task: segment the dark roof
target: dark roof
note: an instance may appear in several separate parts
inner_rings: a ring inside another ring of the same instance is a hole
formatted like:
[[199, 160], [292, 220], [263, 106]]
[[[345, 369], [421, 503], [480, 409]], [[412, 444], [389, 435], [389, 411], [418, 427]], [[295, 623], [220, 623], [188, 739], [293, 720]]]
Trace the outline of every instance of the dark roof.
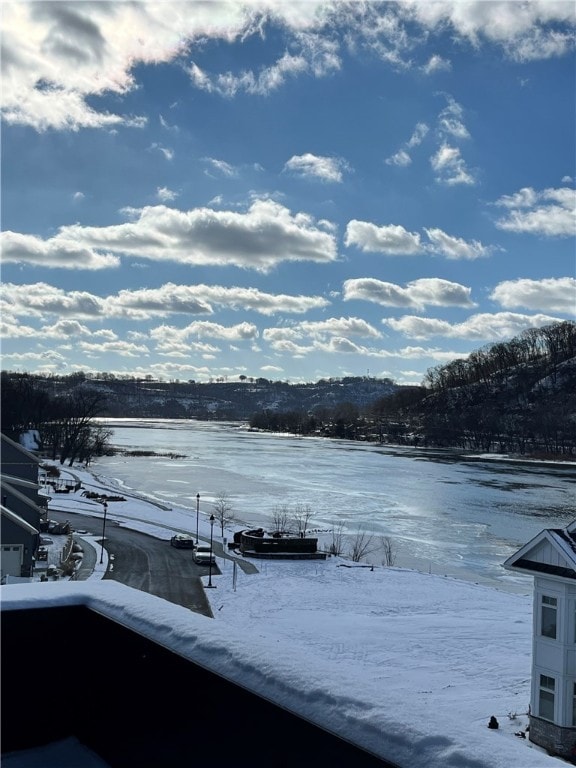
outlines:
[[574, 531], [567, 529], [552, 529], [554, 533], [564, 540], [570, 547], [572, 551], [576, 554], [576, 536]]
[[576, 572], [572, 569], [529, 560], [523, 558], [514, 562], [514, 568], [539, 572], [571, 579], [576, 580]]

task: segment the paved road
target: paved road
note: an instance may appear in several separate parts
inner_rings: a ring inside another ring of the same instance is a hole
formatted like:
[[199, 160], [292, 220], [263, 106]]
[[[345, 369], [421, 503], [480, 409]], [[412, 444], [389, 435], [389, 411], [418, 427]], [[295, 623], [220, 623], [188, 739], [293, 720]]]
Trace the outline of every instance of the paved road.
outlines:
[[[194, 564], [191, 550], [177, 549], [170, 546], [168, 541], [164, 541], [118, 525], [110, 518], [106, 525], [106, 539], [105, 548], [109, 557], [109, 567], [104, 578], [111, 579], [162, 598], [208, 616], [212, 616], [200, 577], [208, 575], [208, 567]], [[101, 533], [101, 521], [91, 516], [58, 512], [50, 510], [50, 518], [58, 520], [69, 520], [74, 529], [87, 531], [96, 536]], [[217, 555], [223, 554], [218, 549], [218, 543], [214, 541], [214, 548]], [[212, 570], [213, 575], [220, 574], [217, 564]]]

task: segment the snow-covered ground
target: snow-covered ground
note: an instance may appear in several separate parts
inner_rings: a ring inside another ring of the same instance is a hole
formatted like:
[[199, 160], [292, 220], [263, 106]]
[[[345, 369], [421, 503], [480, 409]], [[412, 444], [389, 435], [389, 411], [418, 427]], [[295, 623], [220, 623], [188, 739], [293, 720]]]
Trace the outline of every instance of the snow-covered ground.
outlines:
[[[444, 768], [449, 765], [479, 768], [548, 768], [565, 765], [518, 735], [526, 730], [530, 683], [532, 607], [530, 580], [525, 594], [513, 594], [443, 576], [397, 568], [367, 567], [334, 557], [321, 561], [254, 561], [261, 572], [250, 576], [233, 567], [233, 561], [219, 558], [220, 576], [211, 578], [217, 589], [207, 590], [215, 620], [192, 616], [185, 609], [166, 603], [166, 614], [177, 612], [179, 622], [194, 622], [210, 632], [211, 664], [219, 667], [213, 632], [221, 639], [223, 674], [230, 665], [224, 650], [227, 644], [243, 660], [240, 666], [249, 686], [268, 664], [278, 678], [272, 697], [339, 732], [349, 727], [349, 736], [382, 756], [409, 768]], [[189, 530], [195, 510], [163, 510], [143, 499], [126, 497], [126, 501], [109, 503], [108, 518], [167, 540], [173, 530]], [[102, 505], [76, 493], [51, 496], [50, 508], [73, 512], [94, 514], [96, 526], [101, 525]], [[3, 587], [16, 590], [89, 589], [91, 585], [59, 583]], [[113, 493], [84, 470], [72, 470], [87, 489]], [[209, 537], [210, 527], [204, 511], [200, 519], [200, 536]], [[492, 714], [498, 719], [501, 728], [492, 731], [486, 727]], [[101, 578], [103, 566], [98, 566], [93, 578]], [[109, 592], [114, 586], [104, 582]]]

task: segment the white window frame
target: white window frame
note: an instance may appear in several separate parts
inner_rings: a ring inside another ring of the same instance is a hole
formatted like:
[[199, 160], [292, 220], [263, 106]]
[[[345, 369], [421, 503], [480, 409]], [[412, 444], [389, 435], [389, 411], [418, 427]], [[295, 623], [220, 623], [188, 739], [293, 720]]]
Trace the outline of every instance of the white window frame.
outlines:
[[[552, 640], [556, 640], [558, 636], [558, 598], [551, 595], [542, 594], [540, 597], [540, 613], [539, 632], [540, 636], [545, 637]], [[546, 630], [545, 629], [545, 616], [546, 618]], [[550, 626], [550, 630], [547, 629]]]
[[[554, 677], [547, 675], [540, 674], [539, 678], [538, 697], [538, 715], [543, 719], [553, 722], [555, 721], [556, 687], [556, 681]], [[543, 702], [551, 706], [552, 713], [551, 717], [541, 711], [546, 708], [542, 706]]]

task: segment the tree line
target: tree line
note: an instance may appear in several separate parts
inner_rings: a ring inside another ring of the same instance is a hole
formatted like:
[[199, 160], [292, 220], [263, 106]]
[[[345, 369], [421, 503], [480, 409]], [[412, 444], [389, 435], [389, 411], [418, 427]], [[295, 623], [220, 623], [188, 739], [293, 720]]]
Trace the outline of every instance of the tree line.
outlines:
[[[255, 429], [334, 438], [445, 447], [474, 450], [557, 455], [576, 453], [576, 323], [567, 321], [526, 331], [509, 341], [486, 345], [468, 356], [428, 369], [421, 386], [396, 386], [390, 380], [341, 379], [333, 389], [331, 380], [297, 388], [292, 393], [300, 395], [309, 388], [316, 401], [292, 399], [293, 407], [264, 407], [252, 414], [248, 423]], [[24, 373], [2, 372], [1, 390], [2, 431], [11, 436], [33, 429], [40, 433], [43, 449], [62, 462], [86, 461], [107, 451], [110, 432], [95, 422], [96, 416], [109, 415], [110, 402], [100, 383], [80, 373], [62, 377], [46, 377]], [[348, 395], [377, 391], [376, 386], [388, 392], [363, 404], [346, 400], [326, 405], [345, 385]], [[120, 415], [126, 415], [127, 404], [119, 400]], [[188, 417], [202, 418], [202, 412], [196, 408]], [[166, 396], [171, 385], [164, 385], [159, 394]], [[227, 411], [221, 410], [217, 417], [231, 418]]]
[[468, 356], [428, 369], [421, 386], [404, 386], [362, 408], [350, 403], [341, 403], [331, 408], [324, 407], [305, 412], [296, 410], [283, 412], [268, 410], [253, 414], [249, 422], [252, 428], [308, 435], [473, 450], [549, 455], [573, 455], [576, 451], [576, 323], [567, 321], [526, 331], [509, 341], [486, 345]]
[[38, 378], [28, 374], [11, 374], [1, 372], [1, 396], [2, 430], [7, 435], [16, 437], [23, 432], [33, 430], [38, 433], [42, 449], [54, 460], [59, 459], [61, 464], [68, 462], [70, 467], [75, 461], [88, 462], [94, 457], [106, 453], [112, 432], [94, 422], [95, 417], [101, 414], [106, 400], [102, 394], [83, 388], [55, 394], [46, 389]]

